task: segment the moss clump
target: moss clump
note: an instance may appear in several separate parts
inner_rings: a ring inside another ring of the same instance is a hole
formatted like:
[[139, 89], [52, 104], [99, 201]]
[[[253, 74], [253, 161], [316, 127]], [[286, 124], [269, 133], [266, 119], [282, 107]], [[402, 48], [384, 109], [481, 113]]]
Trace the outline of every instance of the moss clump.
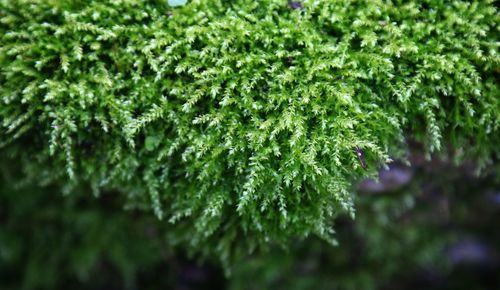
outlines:
[[[192, 246], [218, 252], [223, 260], [230, 255], [234, 238], [244, 236], [245, 249], [252, 249], [269, 241], [284, 242], [292, 236], [317, 235], [333, 242], [332, 218], [344, 212], [354, 215], [351, 185], [356, 178], [374, 174], [377, 166], [387, 164], [392, 156], [405, 157], [407, 136], [424, 143], [428, 152], [444, 152], [445, 143], [458, 150], [451, 152], [457, 160], [471, 156], [485, 164], [498, 154], [500, 117], [498, 13], [493, 2], [439, 1], [305, 1], [296, 10], [285, 1], [270, 0], [252, 1], [193, 0], [183, 7], [170, 8], [166, 1], [125, 0], [105, 1], [54, 1], [0, 0], [0, 139], [4, 153], [19, 160], [28, 181], [56, 185], [68, 192], [80, 188], [89, 188], [97, 195], [102, 191], [117, 191], [127, 196], [129, 207], [152, 207], [157, 216], [175, 224], [180, 241], [189, 240]], [[364, 170], [355, 153], [356, 148], [364, 152], [368, 169]]]

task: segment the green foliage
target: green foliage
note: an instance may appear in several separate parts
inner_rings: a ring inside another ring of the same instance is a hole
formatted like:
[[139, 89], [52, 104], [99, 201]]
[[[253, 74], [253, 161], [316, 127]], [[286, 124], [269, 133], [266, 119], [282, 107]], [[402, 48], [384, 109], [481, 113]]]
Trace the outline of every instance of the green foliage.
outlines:
[[[158, 217], [174, 224], [176, 239], [208, 253], [215, 252], [226, 262], [236, 251], [250, 251], [269, 242], [285, 243], [292, 237], [303, 237], [314, 234], [333, 243], [332, 219], [342, 213], [354, 214], [351, 183], [358, 178], [375, 174], [375, 169], [390, 162], [391, 157], [405, 157], [407, 136], [425, 143], [428, 153], [443, 152], [448, 143], [458, 150], [450, 152], [457, 161], [472, 155], [486, 165], [498, 152], [500, 122], [498, 28], [500, 17], [492, 1], [473, 2], [457, 1], [304, 1], [304, 9], [291, 9], [286, 1], [271, 0], [251, 1], [194, 0], [181, 7], [169, 7], [166, 1], [126, 0], [102, 1], [64, 1], [0, 0], [0, 142], [4, 153], [16, 158], [26, 172], [24, 181], [56, 185], [67, 193], [87, 187], [95, 194], [115, 190], [126, 196], [128, 208], [151, 208]], [[358, 147], [364, 151], [369, 170], [365, 172], [353, 150]]]

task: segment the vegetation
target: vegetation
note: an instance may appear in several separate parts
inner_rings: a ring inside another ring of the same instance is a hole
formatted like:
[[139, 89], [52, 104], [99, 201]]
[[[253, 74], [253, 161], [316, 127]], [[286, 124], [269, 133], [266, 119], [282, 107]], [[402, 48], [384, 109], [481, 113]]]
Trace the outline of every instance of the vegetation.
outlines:
[[98, 196], [103, 192], [121, 195], [126, 209], [150, 209], [165, 223], [171, 223], [170, 242], [182, 243], [202, 254], [214, 254], [227, 264], [233, 256], [275, 243], [286, 245], [291, 238], [315, 235], [334, 244], [333, 218], [343, 214], [355, 216], [353, 183], [363, 177], [376, 176], [377, 168], [387, 165], [393, 158], [407, 158], [407, 139], [423, 143], [428, 156], [432, 153], [449, 156], [457, 162], [473, 157], [482, 168], [496, 160], [500, 141], [499, 14], [493, 1], [305, 1], [299, 6], [280, 0], [191, 0], [185, 6], [169, 7], [167, 1], [125, 0], [103, 1], [68, 1], [0, 0], [0, 139], [2, 160], [14, 160], [22, 174], [14, 174], [12, 184], [37, 184], [54, 189], [49, 194], [87, 192]]
[[[105, 193], [98, 199], [88, 198], [86, 191], [78, 191], [66, 196], [56, 195], [58, 188], [27, 185], [10, 186], [16, 167], [7, 162], [0, 162], [0, 185], [0, 204], [0, 288], [5, 290], [32, 289], [183, 289], [190, 290], [317, 289], [324, 290], [339, 289], [450, 290], [495, 289], [500, 287], [499, 266], [500, 234], [497, 222], [500, 217], [499, 179], [495, 181], [493, 169], [486, 177], [479, 178], [471, 176], [467, 167], [457, 168], [446, 163], [433, 161], [411, 166], [411, 181], [390, 190], [386, 189], [377, 193], [360, 191], [356, 204], [359, 211], [355, 221], [343, 216], [336, 220], [336, 236], [340, 245], [335, 248], [313, 236], [303, 240], [293, 239], [285, 251], [273, 246], [270, 251], [237, 258], [230, 267], [231, 275], [224, 276], [216, 255], [200, 262], [196, 257], [186, 256], [185, 246], [174, 246], [176, 233], [172, 231], [172, 225], [157, 221], [154, 215], [139, 210], [125, 211], [121, 208], [124, 195]], [[391, 166], [390, 172], [401, 168]]]

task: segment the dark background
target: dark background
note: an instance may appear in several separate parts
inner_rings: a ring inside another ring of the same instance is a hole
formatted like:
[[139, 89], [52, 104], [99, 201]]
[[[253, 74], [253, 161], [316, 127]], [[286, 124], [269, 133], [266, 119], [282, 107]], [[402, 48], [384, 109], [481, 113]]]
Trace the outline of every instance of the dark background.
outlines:
[[362, 181], [357, 188], [357, 215], [355, 220], [344, 217], [334, 221], [339, 246], [333, 247], [315, 238], [292, 241], [287, 249], [276, 247], [241, 258], [225, 273], [216, 258], [200, 260], [196, 254], [190, 254], [180, 245], [172, 245], [167, 223], [158, 221], [151, 213], [123, 209], [123, 201], [119, 193], [109, 192], [96, 199], [86, 192], [75, 192], [63, 197], [60, 187], [16, 183], [18, 175], [22, 175], [9, 160], [3, 160], [0, 165], [0, 289], [209, 289], [493, 289], [500, 289], [500, 183], [495, 169], [487, 167], [480, 177], [475, 175], [476, 168], [472, 162], [458, 166], [437, 158], [427, 162], [419, 153], [410, 157], [411, 167], [396, 161], [389, 169], [380, 171], [380, 183], [368, 180]]

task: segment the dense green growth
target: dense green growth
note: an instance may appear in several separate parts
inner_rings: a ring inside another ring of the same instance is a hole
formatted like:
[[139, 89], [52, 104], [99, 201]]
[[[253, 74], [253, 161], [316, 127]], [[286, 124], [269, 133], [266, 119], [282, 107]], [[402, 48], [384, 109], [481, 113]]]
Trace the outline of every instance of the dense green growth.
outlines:
[[[0, 141], [3, 153], [16, 158], [25, 172], [24, 182], [50, 184], [70, 193], [77, 188], [94, 192], [111, 191], [126, 195], [128, 208], [152, 208], [157, 216], [175, 225], [178, 241], [189, 241], [193, 247], [217, 252], [224, 261], [232, 254], [234, 240], [240, 236], [238, 248], [249, 251], [269, 241], [284, 242], [293, 237], [313, 234], [333, 242], [332, 219], [340, 213], [354, 214], [351, 183], [360, 177], [374, 174], [377, 167], [389, 163], [391, 157], [405, 158], [407, 146], [404, 140], [411, 138], [424, 143], [428, 152], [447, 152], [458, 160], [468, 157], [478, 158], [483, 165], [498, 157], [500, 139], [499, 38], [499, 15], [492, 0], [477, 2], [436, 0], [422, 1], [304, 1], [303, 8], [293, 10], [285, 0], [193, 0], [183, 7], [172, 8], [164, 1], [128, 0], [94, 1], [0, 0]], [[364, 171], [354, 151], [357, 147], [364, 151], [369, 170]]]

